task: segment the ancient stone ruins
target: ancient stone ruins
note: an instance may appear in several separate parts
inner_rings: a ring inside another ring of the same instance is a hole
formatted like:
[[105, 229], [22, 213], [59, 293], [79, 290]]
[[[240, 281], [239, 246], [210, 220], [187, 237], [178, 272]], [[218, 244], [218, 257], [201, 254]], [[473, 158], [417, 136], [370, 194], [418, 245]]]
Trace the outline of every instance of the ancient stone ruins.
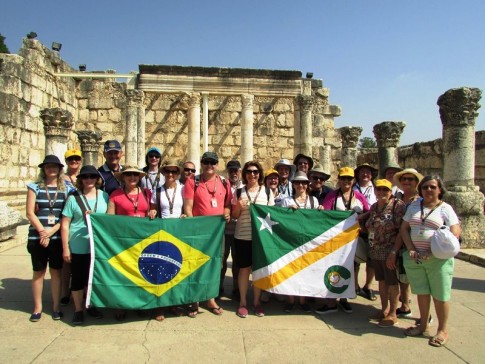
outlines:
[[485, 133], [474, 130], [481, 94], [479, 89], [466, 87], [446, 91], [438, 100], [443, 132], [443, 139], [400, 147], [399, 140], [406, 123], [401, 121], [385, 121], [374, 126], [374, 133], [377, 145], [376, 150], [358, 150], [358, 142], [363, 128], [352, 126], [335, 129], [333, 120], [341, 114], [340, 106], [329, 104], [329, 89], [324, 87], [321, 80], [305, 77], [298, 71], [140, 65], [138, 73], [118, 75], [114, 71], [96, 72], [77, 71], [61, 59], [59, 52], [50, 50], [37, 40], [25, 38], [18, 54], [0, 54], [0, 159], [0, 191], [1, 239], [11, 237], [21, 220], [19, 212], [25, 209], [26, 184], [36, 178], [38, 165], [46, 154], [56, 154], [61, 159], [68, 148], [82, 149], [85, 164], [102, 165], [102, 143], [108, 139], [117, 139], [123, 143], [125, 157], [124, 164], [144, 166], [146, 149], [154, 145], [162, 149], [162, 158], [197, 161], [205, 150], [215, 150], [221, 158], [220, 165], [235, 157], [243, 162], [254, 159], [262, 162], [264, 168], [269, 168], [280, 158], [292, 159], [298, 152], [309, 155], [332, 171], [334, 181], [339, 166], [368, 162], [377, 166], [382, 171], [391, 161], [404, 167], [415, 167], [424, 174], [435, 173], [441, 175], [450, 191], [448, 199], [462, 219], [463, 245], [467, 247], [485, 247], [483, 205], [483, 196], [479, 188], [485, 188]]

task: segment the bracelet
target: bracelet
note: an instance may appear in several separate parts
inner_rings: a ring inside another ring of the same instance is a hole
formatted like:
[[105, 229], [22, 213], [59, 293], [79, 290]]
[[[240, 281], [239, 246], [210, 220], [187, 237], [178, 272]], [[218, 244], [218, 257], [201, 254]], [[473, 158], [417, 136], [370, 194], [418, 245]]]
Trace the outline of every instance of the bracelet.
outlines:
[[390, 251], [390, 254], [396, 255], [397, 253], [398, 252], [394, 249]]

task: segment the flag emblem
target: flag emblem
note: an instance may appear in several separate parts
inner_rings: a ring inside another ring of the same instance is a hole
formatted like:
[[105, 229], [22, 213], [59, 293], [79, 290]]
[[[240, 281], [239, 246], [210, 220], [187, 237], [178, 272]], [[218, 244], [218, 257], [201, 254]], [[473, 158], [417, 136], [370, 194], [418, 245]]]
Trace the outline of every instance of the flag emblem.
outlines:
[[348, 280], [351, 278], [351, 272], [346, 268], [342, 266], [338, 265], [334, 265], [327, 269], [324, 276], [324, 283], [327, 289], [332, 292], [339, 294], [344, 292], [348, 288], [349, 284]]

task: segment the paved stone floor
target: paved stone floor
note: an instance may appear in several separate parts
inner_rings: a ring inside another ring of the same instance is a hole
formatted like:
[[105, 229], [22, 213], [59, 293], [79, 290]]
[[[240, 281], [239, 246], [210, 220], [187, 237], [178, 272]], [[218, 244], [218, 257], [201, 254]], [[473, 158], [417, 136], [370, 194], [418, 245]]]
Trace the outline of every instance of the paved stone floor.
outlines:
[[[226, 312], [219, 318], [203, 308], [197, 318], [167, 316], [163, 323], [130, 312], [125, 322], [117, 323], [111, 310], [104, 310], [105, 318], [98, 321], [87, 316], [85, 326], [75, 327], [70, 323], [73, 312], [73, 306], [64, 307], [66, 318], [62, 321], [52, 321], [51, 315], [48, 278], [44, 290], [44, 313], [40, 322], [32, 323], [28, 320], [32, 308], [30, 287], [31, 271], [30, 258], [23, 244], [0, 248], [0, 328], [2, 335], [0, 342], [0, 361], [4, 363], [163, 363], [173, 361], [184, 363], [301, 363], [305, 362], [380, 363], [485, 363], [485, 268], [460, 260], [456, 260], [450, 316], [450, 341], [445, 348], [434, 348], [428, 345], [426, 338], [408, 338], [403, 335], [403, 329], [411, 325], [418, 312], [414, 298], [412, 303], [413, 315], [408, 319], [401, 319], [397, 327], [383, 329], [368, 321], [367, 317], [375, 312], [379, 301], [371, 302], [360, 297], [351, 301], [354, 311], [351, 315], [342, 311], [322, 317], [297, 311], [291, 314], [283, 313], [282, 304], [273, 299], [266, 306], [266, 317], [260, 318], [251, 315], [244, 320], [236, 316], [237, 303], [225, 296], [219, 302]], [[231, 280], [228, 276], [226, 291], [231, 291]], [[436, 328], [436, 320], [432, 325], [432, 333]], [[318, 307], [318, 301], [311, 306]]]

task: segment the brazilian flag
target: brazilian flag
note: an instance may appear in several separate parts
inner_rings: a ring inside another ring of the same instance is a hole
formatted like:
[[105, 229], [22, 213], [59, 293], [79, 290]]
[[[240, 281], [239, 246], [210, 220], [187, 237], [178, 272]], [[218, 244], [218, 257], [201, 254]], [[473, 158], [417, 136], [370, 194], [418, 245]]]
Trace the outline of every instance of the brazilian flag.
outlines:
[[99, 307], [134, 309], [145, 309], [190, 303], [214, 298], [218, 295], [223, 237], [225, 222], [222, 216], [197, 217], [181, 219], [156, 219], [100, 214], [90, 214], [88, 220], [88, 227], [91, 239], [91, 268], [88, 287], [87, 304]]

